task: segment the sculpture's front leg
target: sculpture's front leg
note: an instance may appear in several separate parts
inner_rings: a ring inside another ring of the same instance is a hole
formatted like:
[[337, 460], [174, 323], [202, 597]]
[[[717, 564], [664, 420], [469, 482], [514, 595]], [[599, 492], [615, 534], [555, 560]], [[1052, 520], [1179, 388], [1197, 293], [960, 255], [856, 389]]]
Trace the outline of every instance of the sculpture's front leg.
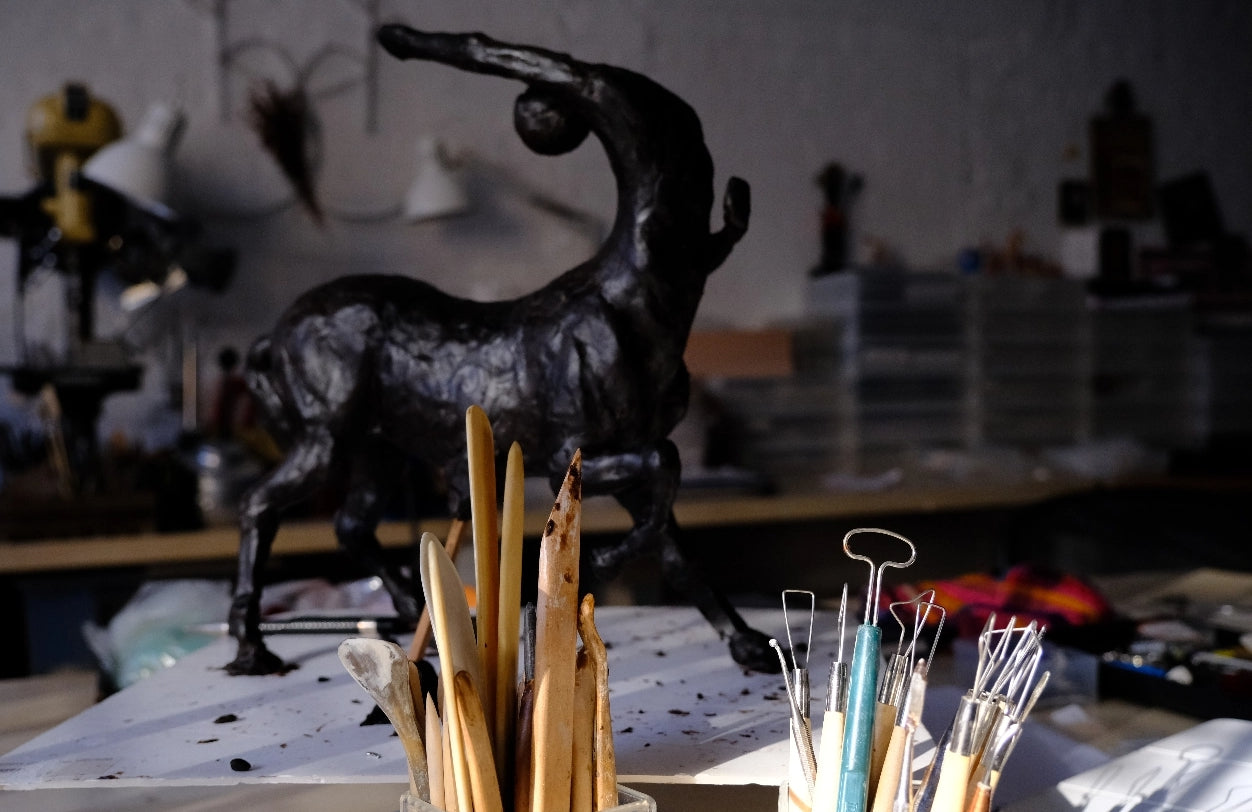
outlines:
[[323, 481], [331, 456], [331, 439], [328, 433], [319, 431], [305, 437], [290, 451], [282, 462], [243, 497], [240, 507], [241, 535], [236, 582], [229, 617], [229, 630], [237, 642], [237, 656], [225, 668], [231, 675], [259, 675], [281, 672], [287, 668], [286, 664], [265, 646], [259, 627], [262, 577], [278, 527], [281, 508], [312, 492]]

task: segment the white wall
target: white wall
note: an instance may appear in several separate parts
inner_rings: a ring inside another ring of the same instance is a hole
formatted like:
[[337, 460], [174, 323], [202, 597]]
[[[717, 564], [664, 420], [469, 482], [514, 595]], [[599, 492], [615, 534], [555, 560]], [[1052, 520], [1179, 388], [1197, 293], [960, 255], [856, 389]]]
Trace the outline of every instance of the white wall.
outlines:
[[[1056, 256], [1055, 189], [1059, 178], [1083, 173], [1087, 124], [1113, 80], [1127, 77], [1156, 125], [1158, 177], [1166, 178], [1201, 168], [1210, 172], [1229, 228], [1246, 233], [1252, 225], [1252, 58], [1252, 4], [1240, 1], [1050, 0], [864, 3], [840, 0], [673, 0], [666, 2], [383, 0], [379, 17], [433, 30], [472, 30], [636, 69], [675, 90], [701, 114], [721, 185], [732, 172], [751, 181], [754, 211], [750, 232], [708, 286], [700, 317], [705, 323], [762, 324], [802, 313], [807, 271], [819, 257], [817, 169], [835, 159], [867, 178], [853, 220], [857, 233], [882, 239], [913, 267], [948, 268], [960, 248], [1024, 229], [1029, 250]], [[480, 189], [479, 210], [468, 218], [415, 227], [392, 221], [357, 226], [337, 219], [319, 232], [298, 209], [239, 220], [213, 214], [267, 209], [288, 191], [243, 119], [248, 86], [265, 75], [289, 85], [292, 65], [304, 65], [329, 41], [359, 53], [372, 41], [362, 4], [348, 0], [228, 0], [227, 43], [253, 42], [222, 82], [211, 0], [0, 0], [0, 190], [18, 192], [30, 183], [23, 157], [22, 117], [31, 103], [69, 80], [84, 80], [134, 127], [151, 101], [177, 100], [190, 117], [179, 153], [180, 208], [205, 220], [212, 238], [242, 252], [237, 278], [226, 296], [198, 300], [203, 339], [208, 351], [224, 341], [244, 342], [269, 327], [280, 309], [311, 284], [346, 273], [377, 270], [413, 274], [461, 295], [508, 296], [535, 287], [588, 253], [585, 241], [509, 198]], [[377, 132], [366, 132], [367, 93], [361, 83], [317, 100], [326, 145], [320, 184], [323, 201], [336, 210], [385, 208], [399, 201], [410, 178], [418, 135], [432, 134], [507, 166], [556, 197], [610, 218], [614, 187], [598, 143], [592, 142], [556, 160], [530, 155], [511, 130], [511, 101], [521, 85], [432, 64], [396, 61], [379, 51]], [[355, 74], [356, 64], [332, 58], [312, 74], [309, 87], [315, 93]]]

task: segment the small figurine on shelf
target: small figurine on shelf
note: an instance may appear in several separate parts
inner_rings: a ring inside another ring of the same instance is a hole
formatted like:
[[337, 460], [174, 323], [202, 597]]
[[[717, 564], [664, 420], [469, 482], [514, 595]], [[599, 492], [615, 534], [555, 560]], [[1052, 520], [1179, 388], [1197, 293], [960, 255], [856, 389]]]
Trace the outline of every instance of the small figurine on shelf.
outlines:
[[818, 174], [817, 183], [823, 190], [825, 202], [821, 214], [821, 255], [819, 263], [810, 273], [815, 277], [844, 270], [848, 264], [849, 210], [853, 201], [863, 186], [861, 175], [849, 175], [840, 163], [830, 163]]

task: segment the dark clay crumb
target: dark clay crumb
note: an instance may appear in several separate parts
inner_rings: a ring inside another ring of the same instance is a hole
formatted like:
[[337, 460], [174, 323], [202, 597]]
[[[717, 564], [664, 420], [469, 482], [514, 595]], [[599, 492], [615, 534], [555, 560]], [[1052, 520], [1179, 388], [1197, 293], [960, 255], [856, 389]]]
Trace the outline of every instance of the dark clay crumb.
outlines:
[[664, 651], [659, 650], [655, 652], [655, 656], [658, 657], [663, 657], [667, 656], [665, 651]]
[[633, 732], [633, 726], [628, 726], [618, 731], [621, 734], [628, 734]]
[[321, 683], [329, 682], [331, 678], [327, 676], [319, 676], [317, 679], [318, 682]]
[[704, 700], [706, 696], [702, 693], [697, 692], [696, 696], [697, 700]]
[[230, 766], [232, 770], [240, 772], [251, 770], [252, 766], [246, 759], [240, 758], [232, 758], [230, 762]]
[[118, 778], [118, 776], [114, 774], [108, 774], [106, 775], [99, 776], [98, 780], [114, 780]]
[[197, 741], [197, 744], [204, 744], [213, 743], [219, 740], [216, 738], [208, 738], [202, 739]]
[[215, 718], [214, 723], [219, 724], [229, 723], [238, 721], [238, 716], [233, 713], [228, 713]]
[[678, 709], [670, 709], [668, 712], [673, 715], [680, 716], [689, 716], [689, 711]]

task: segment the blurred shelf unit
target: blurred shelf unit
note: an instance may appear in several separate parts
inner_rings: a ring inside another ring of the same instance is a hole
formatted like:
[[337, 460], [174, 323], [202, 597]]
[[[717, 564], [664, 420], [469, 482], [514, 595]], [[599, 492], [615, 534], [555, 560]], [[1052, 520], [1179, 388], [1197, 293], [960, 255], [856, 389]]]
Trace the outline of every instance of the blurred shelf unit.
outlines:
[[1101, 439], [1134, 438], [1156, 449], [1196, 447], [1217, 431], [1252, 431], [1252, 331], [1214, 337], [1197, 330], [1191, 301], [1183, 295], [1097, 300], [1080, 280], [873, 270], [842, 272], [811, 280], [808, 318], [792, 327], [793, 372], [781, 377], [713, 380], [708, 385], [735, 426], [740, 462], [781, 478], [830, 473], [869, 475], [918, 461], [920, 454], [935, 450], [1039, 449]]

